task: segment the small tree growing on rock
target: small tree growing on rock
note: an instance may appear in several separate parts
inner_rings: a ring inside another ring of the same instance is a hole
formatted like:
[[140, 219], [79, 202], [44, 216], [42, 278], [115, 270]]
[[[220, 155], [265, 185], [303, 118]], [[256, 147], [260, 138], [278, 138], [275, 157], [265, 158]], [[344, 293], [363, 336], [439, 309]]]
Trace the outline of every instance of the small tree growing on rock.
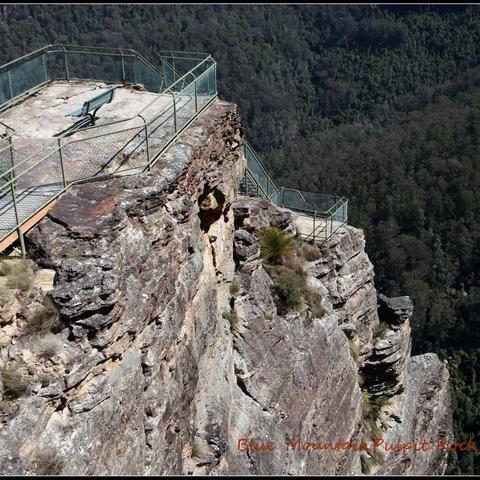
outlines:
[[294, 249], [294, 241], [292, 237], [275, 227], [270, 227], [263, 230], [260, 234], [261, 253], [262, 257], [274, 264], [282, 264], [285, 259], [291, 255]]

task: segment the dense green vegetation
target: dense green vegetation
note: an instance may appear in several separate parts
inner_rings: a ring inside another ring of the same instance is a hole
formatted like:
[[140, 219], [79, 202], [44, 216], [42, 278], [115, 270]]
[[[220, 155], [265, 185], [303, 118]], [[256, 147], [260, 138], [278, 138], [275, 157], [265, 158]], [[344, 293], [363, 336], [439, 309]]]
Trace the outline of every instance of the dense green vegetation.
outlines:
[[[48, 43], [59, 42], [84, 45], [133, 47], [155, 62], [159, 50], [209, 51], [218, 62], [219, 89], [221, 97], [238, 103], [249, 138], [281, 183], [307, 190], [346, 195], [350, 200], [350, 223], [366, 230], [368, 252], [375, 265], [377, 289], [389, 295], [411, 295], [416, 307], [413, 321], [413, 352], [433, 351], [449, 361], [453, 390], [456, 440], [474, 439], [480, 447], [480, 307], [480, 171], [478, 163], [480, 132], [480, 7], [443, 6], [234, 6], [196, 5], [174, 6], [123, 5], [112, 6], [0, 5], [1, 62], [10, 60]], [[480, 456], [477, 452], [451, 455], [449, 473], [480, 474]]]

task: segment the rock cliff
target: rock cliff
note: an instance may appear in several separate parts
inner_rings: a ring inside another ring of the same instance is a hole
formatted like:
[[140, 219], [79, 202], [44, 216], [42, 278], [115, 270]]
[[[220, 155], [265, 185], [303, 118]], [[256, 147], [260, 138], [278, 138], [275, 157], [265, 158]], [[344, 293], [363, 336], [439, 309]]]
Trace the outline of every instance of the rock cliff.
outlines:
[[[260, 257], [259, 231], [273, 225], [295, 236], [294, 214], [262, 200], [240, 197], [236, 193], [245, 168], [240, 118], [234, 105], [218, 101], [183, 134], [151, 172], [73, 186], [43, 221], [28, 234], [29, 251], [38, 266], [37, 276], [55, 275], [50, 287], [37, 281], [29, 292], [3, 287], [0, 303], [2, 389], [0, 445], [0, 472], [4, 474], [46, 473], [81, 474], [359, 474], [364, 473], [443, 474], [447, 461], [442, 451], [362, 451], [354, 446], [376, 443], [410, 442], [452, 435], [447, 367], [433, 354], [411, 357], [409, 320], [413, 308], [408, 297], [390, 299], [376, 293], [362, 231], [347, 225], [330, 242], [308, 255], [299, 241], [289, 269], [303, 281], [302, 301], [293, 309], [284, 308], [276, 274]], [[338, 448], [317, 448], [327, 441]]]

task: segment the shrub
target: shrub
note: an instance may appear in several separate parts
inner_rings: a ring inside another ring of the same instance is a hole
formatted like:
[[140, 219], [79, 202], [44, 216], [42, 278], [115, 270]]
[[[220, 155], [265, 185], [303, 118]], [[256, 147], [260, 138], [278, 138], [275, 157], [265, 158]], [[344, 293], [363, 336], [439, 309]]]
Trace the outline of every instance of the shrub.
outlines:
[[60, 475], [63, 469], [64, 465], [64, 461], [62, 457], [50, 447], [42, 447], [42, 449], [38, 449], [32, 456], [30, 462], [30, 468], [38, 475]]
[[235, 311], [233, 310], [228, 310], [224, 312], [223, 317], [228, 320], [232, 329], [235, 329], [237, 326], [239, 322], [239, 319]]
[[260, 238], [261, 254], [263, 258], [275, 264], [281, 264], [285, 258], [291, 255], [294, 249], [294, 240], [290, 235], [286, 234], [276, 227], [270, 227], [263, 230], [260, 234]]
[[288, 257], [284, 259], [283, 264], [285, 267], [301, 276], [304, 280], [307, 278], [307, 273], [304, 269], [304, 260], [302, 257], [294, 256], [288, 256]]
[[303, 297], [308, 291], [304, 278], [297, 273], [282, 267], [282, 269], [274, 275], [273, 279], [276, 291], [280, 299], [282, 310], [286, 312], [296, 309], [302, 304]]
[[28, 260], [4, 260], [1, 264], [3, 273], [7, 278], [7, 287], [13, 289], [18, 289], [27, 293], [32, 288], [33, 282], [33, 271]]
[[383, 321], [380, 321], [378, 325], [376, 326], [375, 331], [375, 337], [378, 338], [383, 338], [383, 337], [388, 329], [390, 328], [389, 324]]
[[362, 473], [369, 474], [371, 474], [373, 467], [375, 464], [372, 458], [368, 457], [365, 455], [361, 455], [361, 459]]
[[[379, 397], [373, 398], [371, 393], [364, 389], [362, 389], [362, 421], [365, 433], [365, 438], [373, 439], [382, 437], [382, 430], [377, 426], [377, 422], [381, 406], [385, 405], [389, 400], [385, 397]], [[362, 457], [362, 469], [363, 473], [370, 473], [373, 466], [383, 464], [385, 460], [383, 453], [378, 451], [379, 452], [371, 452], [369, 457]]]
[[307, 243], [305, 243], [302, 247], [302, 253], [304, 257], [307, 261], [312, 261], [317, 260], [321, 257], [320, 251], [316, 245], [311, 245]]
[[309, 287], [305, 295], [305, 300], [310, 310], [315, 317], [316, 318], [321, 318], [326, 312], [322, 304], [322, 297], [319, 293]]
[[233, 281], [229, 288], [230, 293], [233, 295], [237, 294], [240, 290], [240, 287], [238, 283]]
[[370, 404], [371, 402], [372, 407], [375, 412], [379, 412], [383, 407], [389, 405], [390, 399], [390, 398], [383, 396], [379, 396], [372, 398]]
[[59, 342], [53, 335], [45, 337], [39, 339], [36, 346], [37, 356], [41, 358], [50, 358], [55, 355], [59, 348]]
[[15, 399], [21, 397], [26, 391], [28, 387], [28, 383], [18, 371], [13, 364], [7, 364], [4, 368], [1, 373], [3, 388], [3, 394], [6, 399]]
[[44, 334], [53, 330], [60, 328], [59, 313], [52, 301], [46, 296], [43, 305], [28, 316], [25, 323], [25, 330], [30, 333], [35, 334]]

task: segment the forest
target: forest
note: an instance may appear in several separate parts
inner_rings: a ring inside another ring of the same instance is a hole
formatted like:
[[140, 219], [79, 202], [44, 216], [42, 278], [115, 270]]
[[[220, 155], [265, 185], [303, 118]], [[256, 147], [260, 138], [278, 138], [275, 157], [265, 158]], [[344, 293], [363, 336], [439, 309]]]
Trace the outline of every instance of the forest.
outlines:
[[[412, 321], [414, 354], [433, 351], [448, 362], [454, 406], [455, 438], [462, 441], [470, 438], [480, 444], [480, 169], [477, 164], [480, 147], [480, 6], [278, 5], [0, 5], [0, 61], [4, 63], [50, 43], [134, 48], [154, 63], [163, 49], [208, 52], [218, 61], [219, 97], [238, 104], [249, 139], [281, 184], [306, 190], [349, 197], [349, 223], [365, 230], [368, 253], [375, 267], [377, 290], [388, 295], [411, 295], [416, 309]], [[480, 474], [480, 454], [472, 452], [451, 453], [447, 474]]]

